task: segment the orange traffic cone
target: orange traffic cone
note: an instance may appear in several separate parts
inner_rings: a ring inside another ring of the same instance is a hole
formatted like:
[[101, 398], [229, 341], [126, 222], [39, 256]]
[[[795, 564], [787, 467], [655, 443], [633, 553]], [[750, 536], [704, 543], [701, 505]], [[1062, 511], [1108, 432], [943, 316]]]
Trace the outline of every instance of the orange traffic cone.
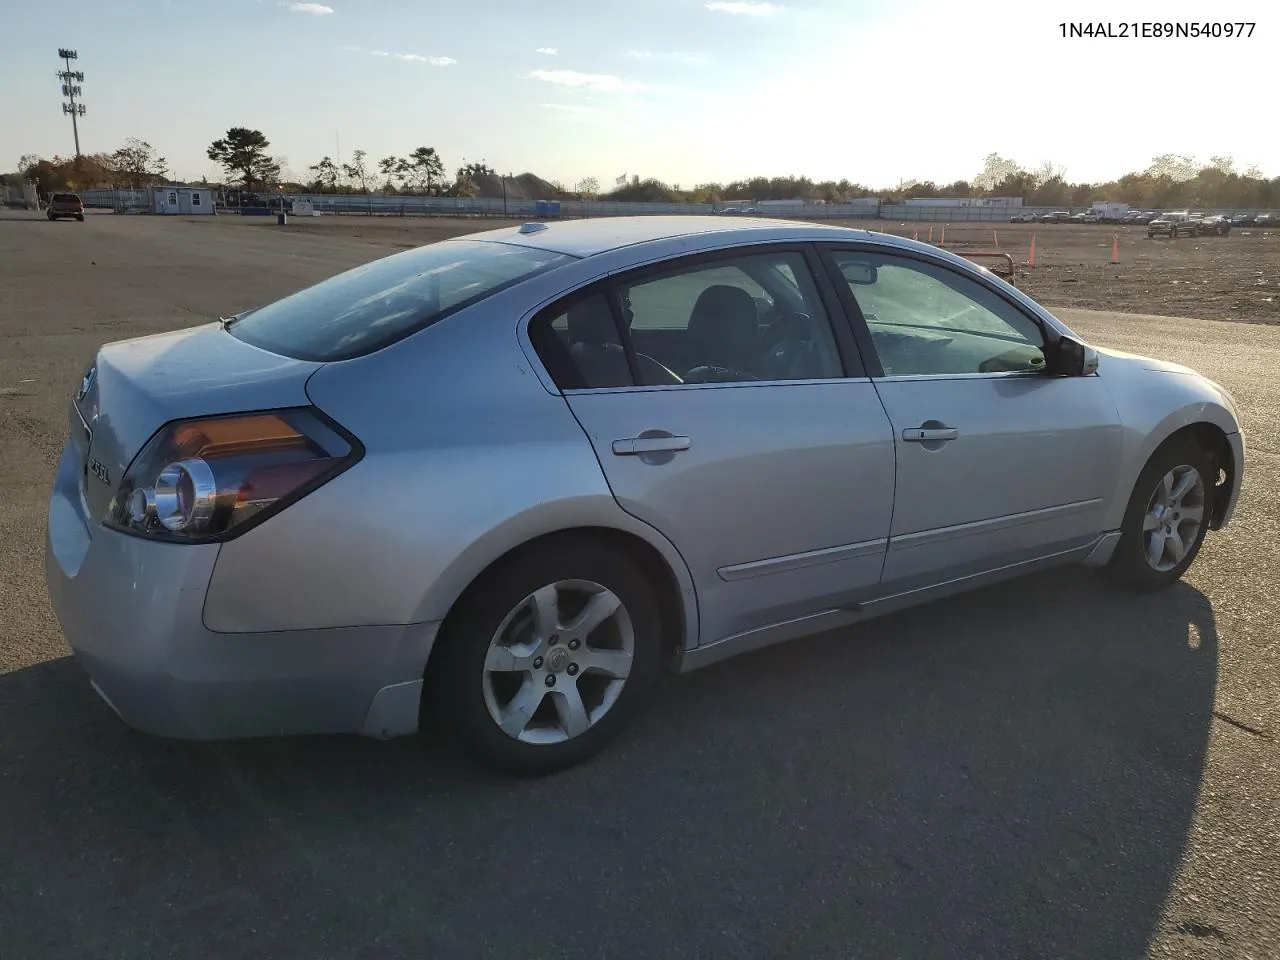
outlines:
[[1118, 243], [1118, 235], [1113, 235], [1113, 243], [1110, 263], [1115, 264], [1119, 264]]
[[993, 228], [993, 242], [996, 247], [999, 247], [998, 235], [997, 231]]
[[928, 241], [931, 245], [933, 242], [933, 228], [930, 224], [928, 235]]
[[938, 244], [941, 246], [945, 246], [945, 225], [941, 229], [940, 243]]
[[1028, 265], [1031, 269], [1035, 267], [1035, 234], [1033, 233], [1030, 243]]

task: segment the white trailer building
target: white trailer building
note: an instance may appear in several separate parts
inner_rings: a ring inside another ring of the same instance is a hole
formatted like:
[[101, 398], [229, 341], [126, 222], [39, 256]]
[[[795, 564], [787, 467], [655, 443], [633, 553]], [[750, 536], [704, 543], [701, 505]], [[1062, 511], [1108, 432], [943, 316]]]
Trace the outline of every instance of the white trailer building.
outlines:
[[174, 215], [215, 215], [215, 200], [213, 188], [204, 187], [166, 186], [154, 188], [152, 213]]

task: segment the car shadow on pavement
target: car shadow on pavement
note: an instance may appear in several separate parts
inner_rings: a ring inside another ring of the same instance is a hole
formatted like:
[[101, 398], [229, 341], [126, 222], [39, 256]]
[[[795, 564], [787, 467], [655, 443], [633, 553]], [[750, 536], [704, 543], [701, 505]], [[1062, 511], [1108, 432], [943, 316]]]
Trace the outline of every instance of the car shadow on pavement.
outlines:
[[1032, 577], [820, 637], [762, 651], [664, 684], [647, 714], [602, 757], [558, 776], [519, 782], [476, 771], [439, 732], [387, 743], [324, 737], [213, 745], [160, 741], [127, 731], [95, 697], [69, 657], [0, 677], [0, 948], [7, 958], [79, 956], [462, 957], [1144, 957], [1187, 843], [1206, 755], [1219, 659], [1213, 613], [1205, 597], [1186, 583], [1154, 596], [1122, 593], [1075, 569]]

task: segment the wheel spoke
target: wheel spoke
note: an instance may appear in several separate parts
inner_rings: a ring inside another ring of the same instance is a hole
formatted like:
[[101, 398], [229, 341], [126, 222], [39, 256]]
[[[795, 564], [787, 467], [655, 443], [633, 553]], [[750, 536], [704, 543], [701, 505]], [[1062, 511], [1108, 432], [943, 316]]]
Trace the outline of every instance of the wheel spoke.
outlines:
[[559, 607], [559, 594], [555, 585], [549, 585], [541, 588], [532, 595], [532, 609], [535, 632], [539, 641], [544, 641], [551, 635], [560, 632]]
[[1161, 503], [1167, 505], [1170, 501], [1173, 487], [1175, 479], [1171, 470], [1163, 476], [1157, 491]]
[[1146, 532], [1158, 529], [1162, 526], [1162, 522], [1160, 518], [1151, 513], [1144, 514], [1142, 530]]
[[1179, 523], [1192, 522], [1199, 524], [1203, 521], [1203, 507], [1198, 506], [1192, 507], [1184, 507], [1179, 510]]
[[1182, 539], [1177, 533], [1173, 533], [1166, 538], [1165, 547], [1171, 555], [1175, 563], [1179, 563], [1184, 558], [1186, 550]]
[[565, 633], [583, 640], [597, 627], [616, 613], [621, 604], [619, 598], [610, 591], [604, 591], [593, 596], [574, 620], [564, 626]]
[[489, 649], [486, 656], [484, 669], [488, 672], [516, 672], [527, 671], [532, 668], [533, 654], [521, 651], [509, 646], [494, 644]]
[[519, 690], [508, 704], [500, 710], [500, 727], [505, 733], [514, 738], [524, 731], [545, 695], [546, 689], [528, 677]]
[[1157, 531], [1147, 537], [1146, 554], [1149, 564], [1154, 568], [1158, 566], [1163, 556], [1164, 552], [1165, 538], [1162, 532]]
[[590, 719], [576, 684], [571, 682], [563, 685], [554, 691], [553, 696], [554, 704], [562, 727], [566, 735], [571, 738], [580, 735], [590, 726]]
[[1175, 503], [1179, 502], [1195, 485], [1198, 479], [1198, 475], [1194, 469], [1187, 469], [1177, 480], [1177, 481], [1170, 491], [1169, 498]]
[[629, 652], [617, 650], [593, 649], [587, 649], [581, 660], [582, 670], [597, 672], [616, 679], [624, 679], [629, 676], [632, 663], [632, 656]]

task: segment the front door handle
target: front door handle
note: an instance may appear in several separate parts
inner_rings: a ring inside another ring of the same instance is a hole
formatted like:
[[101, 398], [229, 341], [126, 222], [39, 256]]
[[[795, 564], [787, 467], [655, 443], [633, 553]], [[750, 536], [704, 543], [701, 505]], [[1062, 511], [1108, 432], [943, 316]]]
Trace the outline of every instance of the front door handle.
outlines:
[[954, 428], [942, 427], [917, 427], [902, 430], [902, 440], [908, 442], [934, 442], [955, 440], [958, 436], [958, 430]]
[[612, 446], [613, 454], [620, 456], [642, 456], [647, 454], [685, 451], [691, 447], [690, 437], [667, 435], [659, 436], [644, 436], [614, 440]]

